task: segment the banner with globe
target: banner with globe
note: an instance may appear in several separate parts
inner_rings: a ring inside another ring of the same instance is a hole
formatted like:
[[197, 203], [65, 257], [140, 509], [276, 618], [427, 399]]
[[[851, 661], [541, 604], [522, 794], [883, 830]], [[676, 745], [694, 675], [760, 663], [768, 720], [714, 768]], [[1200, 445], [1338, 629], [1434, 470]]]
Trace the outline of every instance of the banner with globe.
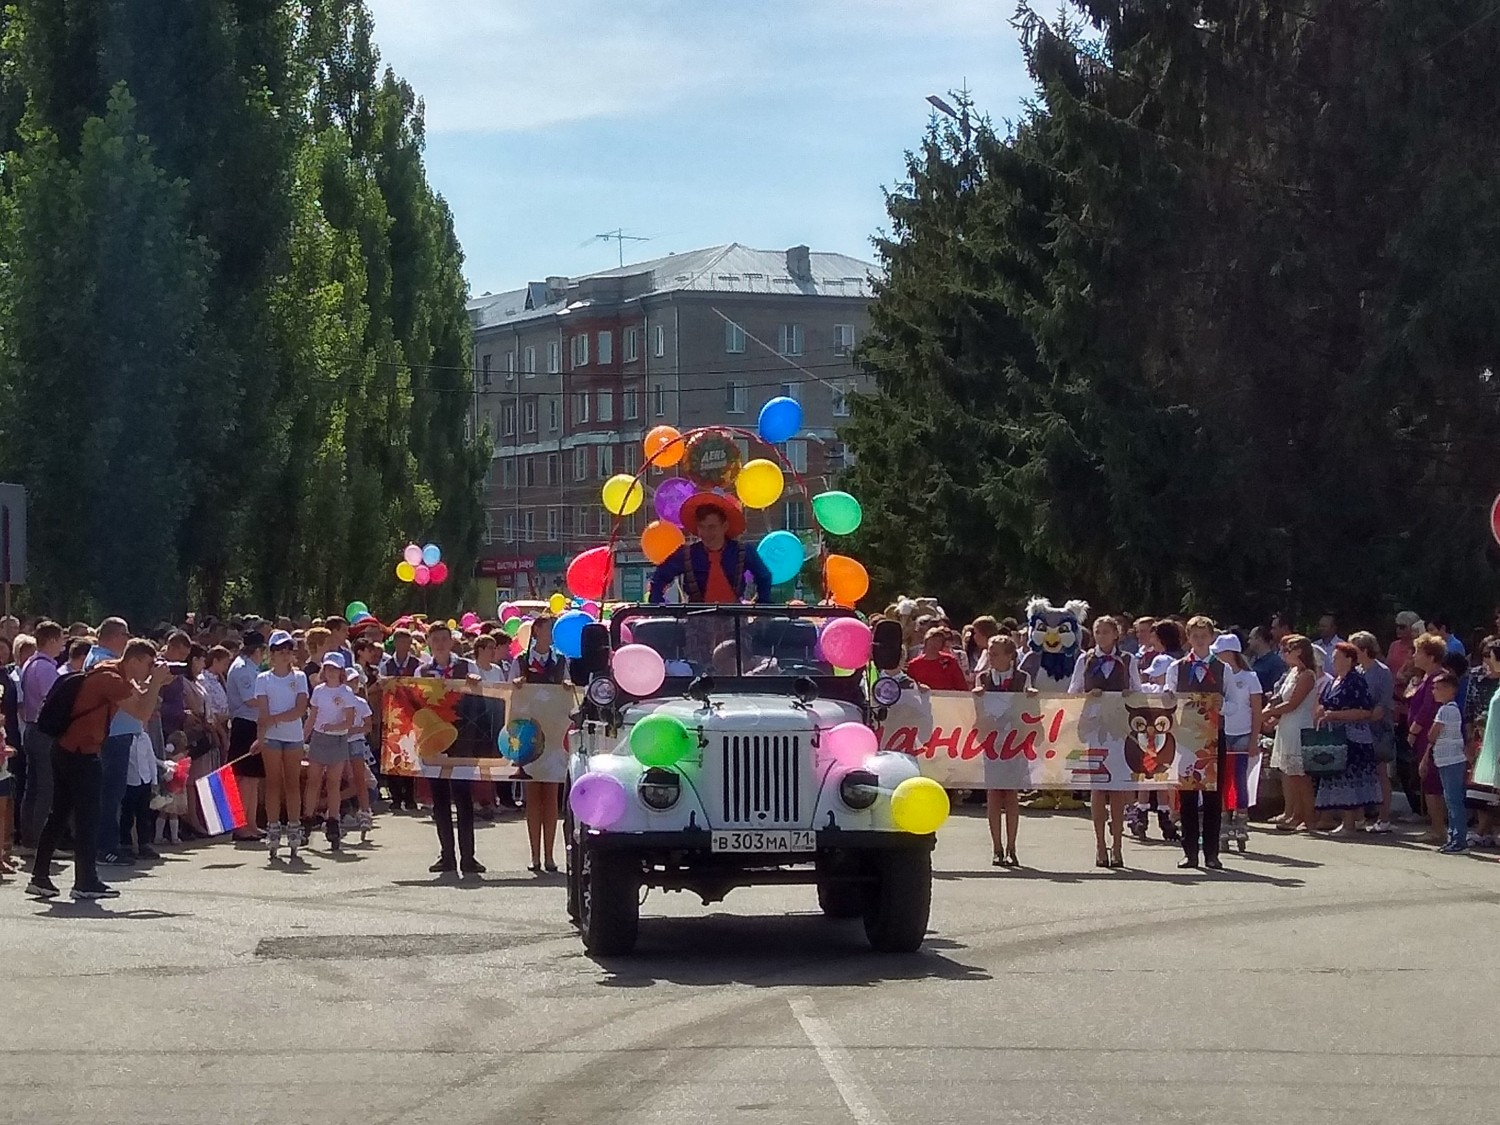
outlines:
[[572, 687], [542, 684], [498, 685], [411, 678], [383, 680], [381, 767], [386, 774], [472, 780], [562, 782], [567, 774], [564, 739], [579, 697]]

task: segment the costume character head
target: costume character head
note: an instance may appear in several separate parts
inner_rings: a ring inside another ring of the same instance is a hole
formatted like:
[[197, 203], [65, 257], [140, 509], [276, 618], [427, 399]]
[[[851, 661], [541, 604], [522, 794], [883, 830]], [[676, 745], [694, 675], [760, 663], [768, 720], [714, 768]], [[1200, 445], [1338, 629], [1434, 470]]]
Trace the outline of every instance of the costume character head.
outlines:
[[1037, 655], [1040, 669], [1051, 681], [1066, 683], [1070, 677], [1080, 652], [1083, 624], [1089, 613], [1089, 603], [1080, 599], [1068, 600], [1061, 609], [1038, 597], [1030, 600], [1026, 607], [1030, 650]]
[[1140, 778], [1156, 777], [1169, 769], [1175, 757], [1175, 712], [1169, 708], [1138, 707], [1125, 703], [1128, 727], [1124, 748], [1126, 760], [1133, 774]]

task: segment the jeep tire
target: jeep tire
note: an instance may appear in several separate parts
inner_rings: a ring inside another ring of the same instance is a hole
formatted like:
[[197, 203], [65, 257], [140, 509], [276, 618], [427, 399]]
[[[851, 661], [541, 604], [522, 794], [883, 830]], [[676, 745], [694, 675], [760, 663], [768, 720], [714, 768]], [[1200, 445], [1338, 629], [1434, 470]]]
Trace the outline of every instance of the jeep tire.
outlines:
[[864, 888], [863, 907], [865, 931], [872, 948], [879, 952], [913, 952], [919, 948], [925, 936], [929, 918], [931, 898], [931, 854], [929, 850], [903, 850], [870, 853], [870, 872], [876, 880]]
[[620, 956], [628, 954], [634, 949], [638, 933], [641, 868], [639, 860], [629, 854], [604, 851], [591, 847], [586, 839], [577, 844], [581, 860], [579, 874], [579, 926], [586, 951], [595, 956]]
[[863, 871], [857, 857], [846, 852], [820, 852], [817, 862], [817, 896], [820, 909], [825, 916], [835, 919], [849, 919], [859, 917], [864, 913], [865, 886], [859, 882], [851, 881], [840, 876], [857, 876]]

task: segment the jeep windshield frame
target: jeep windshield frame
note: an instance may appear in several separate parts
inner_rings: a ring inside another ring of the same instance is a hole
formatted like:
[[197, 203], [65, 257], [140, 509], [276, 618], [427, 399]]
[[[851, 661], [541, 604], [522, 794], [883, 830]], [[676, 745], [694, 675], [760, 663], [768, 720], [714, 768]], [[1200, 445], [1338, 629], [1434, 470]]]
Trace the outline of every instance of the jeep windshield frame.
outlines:
[[859, 671], [838, 676], [831, 665], [817, 658], [817, 633], [822, 623], [839, 618], [860, 618], [854, 611], [837, 606], [644, 604], [617, 606], [610, 622], [611, 648], [616, 649], [627, 643], [645, 644], [659, 652], [667, 663], [667, 676], [661, 687], [648, 698], [682, 697], [695, 680], [705, 673], [713, 678], [713, 694], [762, 694], [796, 696], [800, 681], [811, 680], [819, 697], [866, 706], [865, 676]]

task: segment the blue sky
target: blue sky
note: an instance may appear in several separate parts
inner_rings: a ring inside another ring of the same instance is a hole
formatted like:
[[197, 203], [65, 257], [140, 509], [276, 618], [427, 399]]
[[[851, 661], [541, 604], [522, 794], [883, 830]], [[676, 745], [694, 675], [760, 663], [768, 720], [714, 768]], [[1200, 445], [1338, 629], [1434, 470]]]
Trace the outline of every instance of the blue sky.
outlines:
[[1006, 0], [566, 0], [549, 4], [507, 0], [369, 0], [382, 57], [411, 82], [427, 104], [429, 176], [453, 208], [474, 294], [505, 289], [552, 274], [575, 275], [616, 265], [616, 246], [589, 237], [619, 227], [652, 241], [625, 245], [627, 262], [730, 241], [771, 249], [802, 243], [871, 260], [870, 237], [885, 224], [882, 189], [904, 178], [903, 152], [918, 143], [931, 111], [924, 99], [968, 83], [979, 108], [997, 120], [1015, 115], [1029, 88]]

